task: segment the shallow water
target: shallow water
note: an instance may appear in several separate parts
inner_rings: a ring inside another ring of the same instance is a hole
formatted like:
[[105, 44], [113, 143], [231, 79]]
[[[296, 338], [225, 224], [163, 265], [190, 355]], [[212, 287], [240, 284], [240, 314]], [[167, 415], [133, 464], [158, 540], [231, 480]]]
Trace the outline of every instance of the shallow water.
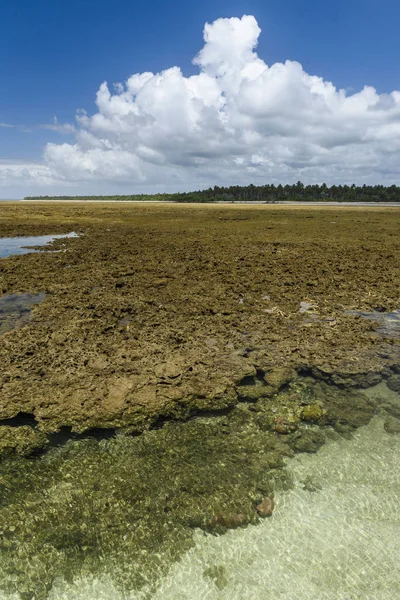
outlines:
[[375, 332], [383, 337], [390, 338], [400, 338], [400, 310], [396, 310], [390, 313], [386, 312], [371, 311], [373, 312], [351, 311], [347, 311], [347, 313], [365, 318], [378, 324]]
[[11, 330], [22, 327], [30, 321], [31, 317], [31, 308], [41, 302], [45, 299], [46, 294], [44, 292], [36, 294], [29, 293], [23, 294], [14, 294], [0, 297], [0, 335]]
[[[397, 563], [400, 552], [400, 435], [389, 435], [383, 428], [385, 416], [378, 416], [345, 439], [329, 427], [324, 429], [328, 442], [315, 454], [296, 454], [282, 470], [276, 462], [277, 447], [271, 445], [274, 435], [257, 427], [258, 415], [242, 404], [231, 415], [194, 419], [186, 423], [171, 423], [137, 437], [120, 435], [110, 439], [72, 440], [62, 447], [54, 448], [39, 459], [11, 458], [0, 464], [0, 583], [0, 600], [203, 600], [276, 600], [385, 600], [400, 597], [400, 576]], [[276, 509], [269, 519], [215, 536], [198, 526], [212, 514], [253, 510], [259, 487], [271, 485], [271, 475], [274, 482]], [[366, 392], [391, 414], [398, 414], [400, 395], [381, 383]], [[305, 425], [305, 431], [320, 431], [316, 426]], [[348, 392], [335, 390], [340, 397]]]
[[196, 546], [187, 552], [162, 581], [158, 591], [153, 594], [144, 592], [123, 595], [115, 588], [110, 577], [98, 579], [88, 576], [69, 584], [60, 579], [54, 583], [48, 600], [137, 600], [148, 598], [155, 600], [267, 600], [386, 600], [400, 597], [400, 573], [398, 567], [400, 552], [400, 506], [398, 500], [400, 493], [400, 436], [390, 436], [383, 430], [383, 418], [377, 417], [367, 426], [358, 430], [351, 440], [334, 438], [315, 455], [302, 454], [289, 461], [289, 469], [295, 481], [294, 489], [276, 494], [276, 509], [272, 517], [257, 526], [231, 531], [223, 536], [206, 535], [199, 530], [195, 535]]
[[[273, 600], [280, 597], [286, 600], [360, 599], [381, 600], [400, 597], [400, 574], [398, 568], [398, 558], [400, 554], [400, 507], [398, 501], [400, 490], [400, 436], [390, 436], [384, 432], [382, 419], [376, 418], [370, 425], [359, 430], [351, 441], [342, 439], [331, 443], [320, 450], [317, 456], [299, 455], [290, 463], [289, 468], [295, 480], [295, 489], [277, 495], [277, 508], [270, 520], [248, 530], [232, 531], [223, 537], [197, 536], [197, 544], [170, 573], [153, 599], [159, 600], [193, 600], [203, 598], [214, 600], [237, 600], [246, 598]], [[214, 577], [207, 575], [214, 568]]]
[[32, 247], [37, 246], [45, 246], [54, 240], [64, 238], [77, 237], [78, 233], [72, 232], [67, 234], [45, 235], [40, 236], [16, 237], [7, 238], [7, 237], [0, 238], [0, 258], [5, 258], [9, 256], [25, 254], [40, 251]]

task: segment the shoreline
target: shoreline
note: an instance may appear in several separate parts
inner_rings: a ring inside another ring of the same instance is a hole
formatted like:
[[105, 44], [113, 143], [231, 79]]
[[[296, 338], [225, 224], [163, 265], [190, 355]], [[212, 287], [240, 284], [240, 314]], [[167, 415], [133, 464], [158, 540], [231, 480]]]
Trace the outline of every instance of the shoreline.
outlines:
[[46, 203], [80, 203], [123, 204], [144, 204], [149, 205], [153, 204], [168, 205], [182, 205], [186, 206], [197, 205], [207, 206], [214, 205], [231, 207], [235, 205], [246, 206], [288, 206], [292, 207], [299, 206], [305, 206], [310, 207], [314, 206], [337, 207], [345, 206], [350, 207], [369, 207], [400, 208], [400, 202], [341, 202], [303, 201], [278, 201], [274, 202], [252, 201], [233, 201], [231, 202], [219, 201], [207, 203], [195, 202], [180, 202], [160, 201], [156, 200], [152, 201], [126, 200], [99, 200], [95, 199], [91, 200], [56, 200], [52, 199], [46, 200], [28, 200], [23, 199], [19, 200], [1, 200], [5, 202]]

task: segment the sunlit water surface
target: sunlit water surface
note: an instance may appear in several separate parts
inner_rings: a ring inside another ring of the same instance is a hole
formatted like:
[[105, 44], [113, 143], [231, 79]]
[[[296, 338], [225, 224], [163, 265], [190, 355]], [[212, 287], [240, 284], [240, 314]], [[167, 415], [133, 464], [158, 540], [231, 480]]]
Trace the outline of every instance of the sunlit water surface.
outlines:
[[0, 237], [0, 258], [7, 258], [8, 256], [25, 254], [39, 251], [32, 248], [35, 246], [44, 246], [57, 239], [73, 237], [77, 237], [78, 233], [72, 232], [68, 234], [46, 235], [39, 236], [19, 237]]
[[[111, 578], [96, 579], [92, 578], [80, 579], [71, 584], [60, 579], [54, 582], [48, 600], [139, 600], [150, 598], [154, 600], [275, 600], [279, 598], [286, 600], [386, 600], [400, 597], [400, 573], [398, 567], [400, 552], [400, 436], [386, 434], [382, 417], [375, 417], [369, 425], [358, 430], [350, 440], [332, 434], [332, 438], [316, 455], [300, 454], [287, 462], [295, 481], [294, 489], [276, 494], [276, 508], [273, 516], [259, 525], [230, 531], [224, 536], [205, 535], [200, 529], [195, 534], [196, 546], [174, 565], [155, 593], [143, 592], [123, 595], [114, 587]], [[1, 600], [20, 600], [19, 595], [0, 595]]]

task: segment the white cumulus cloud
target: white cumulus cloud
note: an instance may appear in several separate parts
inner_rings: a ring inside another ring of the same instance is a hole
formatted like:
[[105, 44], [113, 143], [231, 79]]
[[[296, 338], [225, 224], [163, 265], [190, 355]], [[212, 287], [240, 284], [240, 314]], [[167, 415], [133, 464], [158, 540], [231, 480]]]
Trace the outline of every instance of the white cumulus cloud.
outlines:
[[[159, 73], [137, 73], [110, 88], [106, 82], [101, 84], [96, 97], [97, 113], [90, 115], [83, 111], [78, 112], [75, 126], [61, 126], [75, 136], [74, 143], [46, 144], [43, 165], [16, 169], [10, 175], [41, 179], [46, 182], [90, 185], [100, 181], [110, 186], [126, 185], [131, 189], [184, 189], [219, 184], [289, 182], [300, 179], [306, 182], [387, 182], [400, 182], [400, 91], [380, 95], [370, 85], [352, 95], [317, 76], [306, 73], [299, 62], [291, 61], [269, 65], [257, 55], [256, 48], [261, 31], [254, 16], [220, 19], [204, 27], [204, 45], [193, 61], [200, 71], [187, 78], [177, 65]], [[0, 180], [4, 165], [0, 165]]]

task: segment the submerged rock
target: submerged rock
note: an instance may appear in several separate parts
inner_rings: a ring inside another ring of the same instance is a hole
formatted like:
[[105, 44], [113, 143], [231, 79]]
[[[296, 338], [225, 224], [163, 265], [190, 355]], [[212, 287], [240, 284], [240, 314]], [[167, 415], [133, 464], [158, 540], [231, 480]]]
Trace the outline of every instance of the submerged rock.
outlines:
[[299, 436], [294, 440], [292, 445], [293, 449], [297, 452], [316, 453], [321, 447], [325, 442], [325, 438], [324, 434], [320, 431], [316, 429], [306, 429], [299, 432]]
[[[46, 600], [46, 586], [66, 572], [78, 573], [83, 568], [94, 574], [102, 570], [99, 556], [106, 556], [110, 562], [117, 556], [118, 560], [113, 571], [113, 580], [125, 591], [137, 590], [144, 585], [143, 573], [148, 580], [154, 581], [167, 572], [172, 562], [179, 559], [193, 544], [194, 529], [199, 528], [216, 534], [258, 522], [256, 506], [261, 498], [270, 497], [276, 489], [287, 488], [290, 482], [281, 455], [286, 448], [273, 433], [260, 431], [253, 414], [245, 404], [225, 415], [195, 418], [184, 423], [166, 422], [162, 428], [148, 431], [139, 436], [117, 435], [108, 439], [84, 438], [69, 441], [64, 445], [50, 450], [42, 459], [33, 460], [20, 456], [11, 456], [0, 462], [0, 485], [5, 482], [0, 509], [0, 536], [6, 539], [0, 563], [0, 590], [6, 589], [3, 582], [6, 572], [14, 574], [12, 580], [7, 581], [7, 593], [35, 593], [37, 600]], [[23, 434], [31, 439], [36, 433], [33, 428], [7, 428], [7, 435]], [[19, 556], [13, 550], [15, 539], [22, 550]]]
[[301, 414], [303, 420], [312, 422], [316, 422], [320, 420], [324, 414], [324, 410], [322, 406], [318, 404], [309, 404], [302, 409]]
[[257, 505], [256, 509], [259, 516], [264, 518], [272, 515], [275, 506], [274, 501], [274, 499], [269, 497], [264, 497], [262, 501]]
[[382, 374], [373, 372], [369, 372], [367, 373], [356, 373], [352, 374], [340, 373], [332, 373], [330, 378], [333, 383], [339, 387], [344, 389], [349, 388], [362, 388], [366, 389], [373, 386], [379, 384], [382, 379]]
[[214, 516], [207, 524], [207, 528], [223, 527], [229, 529], [234, 529], [248, 524], [250, 521], [249, 517], [242, 513], [223, 513]]
[[268, 386], [252, 385], [250, 386], [241, 386], [237, 388], [239, 400], [249, 402], [257, 402], [260, 398], [264, 398], [273, 395], [274, 391]]
[[310, 475], [307, 475], [303, 481], [301, 482], [303, 486], [303, 489], [309, 492], [316, 492], [322, 489], [322, 488], [321, 484], [317, 481], [316, 481], [314, 477]]
[[221, 590], [228, 585], [228, 579], [225, 565], [216, 565], [206, 568], [203, 572], [203, 576], [210, 578], [214, 583], [219, 590]]
[[297, 421], [291, 420], [282, 416], [278, 416], [275, 420], [274, 429], [277, 433], [284, 435], [290, 434], [298, 429]]
[[400, 375], [393, 375], [388, 379], [387, 384], [390, 390], [394, 391], [400, 394]]
[[16, 454], [22, 456], [27, 456], [31, 454], [35, 451], [43, 448], [48, 444], [48, 440], [45, 434], [36, 430], [29, 426], [12, 427], [10, 426], [0, 426], [0, 458], [5, 455]]
[[338, 424], [346, 425], [355, 428], [368, 424], [372, 417], [376, 411], [376, 403], [362, 392], [357, 391], [350, 389], [344, 391], [332, 388], [322, 383], [318, 388], [318, 395], [322, 398], [325, 413], [320, 420], [320, 424], [330, 425], [334, 426]]
[[270, 386], [280, 389], [279, 388], [293, 380], [297, 374], [293, 368], [281, 367], [279, 368], [275, 368], [268, 372], [264, 377], [265, 382]]
[[388, 416], [385, 420], [384, 424], [384, 428], [387, 433], [392, 435], [396, 434], [400, 434], [400, 419], [398, 419], [392, 416]]

